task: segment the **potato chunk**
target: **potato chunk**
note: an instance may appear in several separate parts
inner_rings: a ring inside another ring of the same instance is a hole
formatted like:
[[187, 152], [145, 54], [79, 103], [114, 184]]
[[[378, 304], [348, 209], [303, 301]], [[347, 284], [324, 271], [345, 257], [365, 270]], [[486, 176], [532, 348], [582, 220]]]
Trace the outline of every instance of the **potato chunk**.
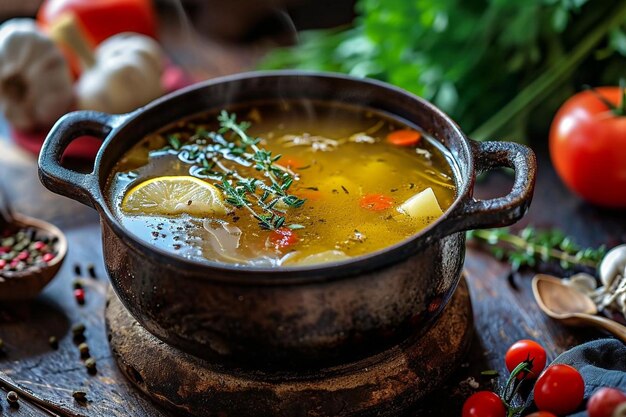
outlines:
[[442, 216], [443, 212], [433, 191], [432, 188], [429, 187], [408, 199], [397, 208], [399, 212], [415, 218], [422, 218], [426, 217], [435, 218]]

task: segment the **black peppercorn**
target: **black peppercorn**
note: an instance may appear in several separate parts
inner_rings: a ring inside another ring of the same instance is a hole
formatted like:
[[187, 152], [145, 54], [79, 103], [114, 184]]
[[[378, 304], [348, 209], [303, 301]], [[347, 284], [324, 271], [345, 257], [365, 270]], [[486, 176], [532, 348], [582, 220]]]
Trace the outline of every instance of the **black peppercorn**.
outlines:
[[19, 406], [19, 398], [18, 394], [14, 391], [9, 391], [6, 396], [6, 398], [8, 402], [11, 407], [15, 407]]
[[48, 340], [48, 342], [51, 348], [55, 350], [58, 349], [59, 345], [58, 339], [54, 336], [50, 336]]

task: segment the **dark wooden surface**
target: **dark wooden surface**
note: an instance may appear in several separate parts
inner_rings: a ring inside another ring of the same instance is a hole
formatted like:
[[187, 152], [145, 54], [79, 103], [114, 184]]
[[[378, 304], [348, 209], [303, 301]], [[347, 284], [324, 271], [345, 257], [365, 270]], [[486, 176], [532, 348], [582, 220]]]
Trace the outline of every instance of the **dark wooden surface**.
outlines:
[[[15, 207], [19, 212], [53, 222], [68, 235], [70, 250], [66, 262], [58, 276], [32, 305], [0, 307], [0, 337], [5, 341], [7, 354], [0, 359], [0, 369], [21, 386], [81, 414], [91, 416], [166, 416], [127, 383], [113, 361], [106, 338], [103, 317], [105, 293], [107, 283], [102, 262], [98, 217], [95, 212], [72, 201], [49, 193], [39, 183], [36, 172], [36, 159], [12, 145], [6, 127], [0, 120], [0, 178], [7, 186]], [[489, 389], [494, 381], [480, 377], [480, 370], [495, 369], [504, 373], [503, 356], [510, 343], [522, 338], [533, 338], [545, 346], [551, 359], [566, 349], [588, 340], [606, 336], [598, 331], [565, 328], [544, 316], [537, 307], [530, 289], [531, 272], [515, 276], [516, 289], [507, 282], [508, 266], [471, 247], [467, 253], [466, 266], [475, 315], [475, 335], [468, 359], [446, 384], [418, 408], [409, 412], [410, 416], [459, 416], [463, 400], [474, 390], [466, 380], [473, 377], [482, 389]], [[529, 213], [518, 226], [530, 224], [540, 227], [558, 227], [574, 237], [581, 245], [616, 244], [626, 242], [626, 212], [605, 211], [585, 204], [566, 190], [555, 176], [547, 156], [546, 138], [539, 135], [533, 146], [538, 153], [539, 173], [535, 197]], [[86, 372], [71, 335], [71, 326], [80, 322], [87, 326], [86, 337], [93, 356], [97, 359], [98, 373], [93, 377]], [[76, 304], [72, 295], [75, 263], [84, 266], [94, 263], [100, 277], [96, 280], [85, 278], [87, 303], [82, 308]], [[231, 59], [227, 50], [215, 49], [196, 59], [196, 64], [219, 57], [219, 67], [213, 68], [216, 73], [226, 73], [246, 66], [258, 50], [242, 59]], [[495, 174], [479, 185], [477, 195], [485, 198], [505, 194], [510, 186], [510, 180], [505, 174]], [[0, 398], [0, 416], [32, 416], [45, 415], [24, 404], [17, 410], [10, 409], [4, 400]], [[89, 402], [85, 407], [78, 405], [70, 395], [77, 388], [88, 391]], [[59, 350], [52, 350], [48, 345], [48, 336], [57, 336], [60, 341]]]

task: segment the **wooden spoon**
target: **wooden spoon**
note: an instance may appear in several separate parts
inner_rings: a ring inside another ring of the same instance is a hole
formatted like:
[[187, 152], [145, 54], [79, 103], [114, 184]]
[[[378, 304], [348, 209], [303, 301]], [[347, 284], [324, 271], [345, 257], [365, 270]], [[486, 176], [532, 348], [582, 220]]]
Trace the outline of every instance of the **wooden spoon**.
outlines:
[[551, 276], [542, 274], [538, 274], [533, 278], [532, 285], [534, 296], [540, 308], [549, 316], [554, 319], [561, 321], [565, 324], [571, 326], [593, 326], [601, 328], [611, 333], [621, 340], [626, 342], [626, 327], [614, 321], [604, 317], [597, 316], [598, 312], [597, 307], [593, 301], [585, 294], [575, 289], [565, 285], [558, 278]]

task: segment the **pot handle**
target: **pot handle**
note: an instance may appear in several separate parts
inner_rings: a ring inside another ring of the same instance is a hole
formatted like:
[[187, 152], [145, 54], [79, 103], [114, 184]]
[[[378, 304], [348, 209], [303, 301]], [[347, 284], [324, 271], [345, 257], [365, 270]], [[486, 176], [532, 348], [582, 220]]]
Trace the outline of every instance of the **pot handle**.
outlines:
[[92, 111], [80, 111], [67, 114], [57, 121], [48, 134], [41, 149], [38, 163], [40, 180], [45, 187], [58, 194], [71, 198], [94, 208], [94, 200], [99, 186], [98, 181], [93, 172], [84, 174], [66, 168], [61, 165], [62, 156], [67, 147], [76, 139], [83, 136], [91, 136], [105, 140], [114, 128], [120, 125], [126, 117], [118, 115], [113, 115]]
[[479, 142], [471, 140], [477, 174], [496, 168], [506, 167], [514, 169], [514, 182], [511, 192], [505, 196], [487, 200], [477, 200], [472, 198], [452, 215], [455, 231], [462, 231], [481, 228], [503, 227], [514, 223], [523, 217], [531, 202], [535, 184], [537, 166], [534, 152], [527, 146], [510, 142]]

